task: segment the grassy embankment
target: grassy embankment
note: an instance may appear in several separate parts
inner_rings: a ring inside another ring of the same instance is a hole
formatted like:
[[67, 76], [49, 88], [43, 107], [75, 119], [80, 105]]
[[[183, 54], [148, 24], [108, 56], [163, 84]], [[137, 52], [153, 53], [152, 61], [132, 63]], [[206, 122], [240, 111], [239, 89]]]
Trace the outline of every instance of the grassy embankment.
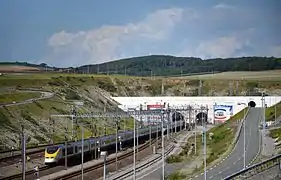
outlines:
[[41, 94], [40, 92], [15, 92], [17, 93], [13, 92], [5, 92], [0, 94], [0, 104], [3, 104], [16, 102], [20, 102], [30, 99], [39, 98]]
[[[1, 108], [0, 111], [0, 130], [1, 136], [0, 143], [1, 149], [9, 146], [9, 144], [18, 147], [18, 132], [20, 132], [21, 124], [24, 124], [27, 133], [29, 137], [27, 140], [27, 145], [30, 146], [49, 142], [53, 138], [54, 142], [62, 142], [65, 138], [65, 127], [68, 127], [68, 138], [70, 138], [71, 124], [70, 118], [50, 118], [50, 114], [69, 114], [74, 100], [84, 101], [84, 108], [78, 108], [78, 112], [85, 113], [86, 111], [97, 112], [101, 112], [104, 108], [105, 105], [108, 112], [112, 111], [116, 106], [104, 99], [100, 94], [92, 93], [94, 87], [100, 88], [110, 93], [116, 92], [116, 89], [110, 78], [102, 75], [91, 76], [79, 75], [67, 75], [37, 74], [28, 74], [26, 75], [6, 75], [0, 77], [0, 82], [1, 88], [33, 88], [45, 90], [49, 90], [57, 94], [54, 98], [43, 100], [28, 104]], [[104, 126], [112, 124], [112, 120], [98, 119], [84, 119], [85, 123], [85, 138], [95, 135], [104, 135]], [[132, 129], [132, 124], [131, 119], [121, 118], [120, 128]], [[25, 97], [20, 93], [13, 92], [13, 99], [8, 96], [5, 97], [14, 101], [19, 101], [29, 97], [26, 93]], [[49, 119], [54, 120], [55, 122], [55, 133], [53, 137], [50, 132], [51, 129]], [[113, 125], [106, 130], [106, 134], [115, 133], [115, 126]], [[76, 134], [78, 139], [80, 136], [80, 128], [78, 125]], [[93, 130], [93, 126], [89, 126], [92, 122], [96, 122], [96, 131]], [[20, 95], [21, 99], [14, 97], [19, 97]]]
[[[277, 139], [276, 143], [281, 141], [281, 127], [276, 129], [270, 130], [269, 136], [273, 138], [273, 139]], [[266, 109], [266, 120], [269, 121], [274, 121], [275, 119], [275, 107], [273, 106], [271, 107]], [[276, 118], [280, 118], [281, 114], [281, 103], [280, 101], [277, 105], [276, 103]]]

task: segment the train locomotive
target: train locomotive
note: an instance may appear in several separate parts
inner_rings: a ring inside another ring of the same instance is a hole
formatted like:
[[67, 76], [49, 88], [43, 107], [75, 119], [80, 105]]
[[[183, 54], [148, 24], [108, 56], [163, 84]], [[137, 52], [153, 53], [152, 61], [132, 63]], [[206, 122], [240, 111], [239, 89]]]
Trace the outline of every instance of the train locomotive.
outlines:
[[[99, 148], [115, 145], [116, 141], [116, 134], [110, 134], [112, 135], [108, 135], [100, 137], [85, 139], [84, 142], [84, 147], [83, 149], [84, 153], [87, 153], [95, 151]], [[65, 144], [57, 144], [59, 145], [54, 145], [50, 146], [45, 149], [45, 161], [44, 159], [45, 164], [52, 164], [57, 163], [61, 160], [65, 159]], [[73, 142], [67, 144], [67, 158], [80, 155], [82, 152], [82, 142], [80, 139], [79, 141]], [[118, 142], [121, 141], [123, 142], [128, 141], [133, 139], [134, 134], [133, 130], [129, 130], [131, 131], [119, 132], [118, 133]], [[146, 128], [142, 128], [138, 129], [138, 138], [149, 135], [150, 132], [149, 127], [144, 127]], [[183, 126], [185, 122], [183, 121], [177, 121], [176, 123], [174, 122], [169, 125], [170, 130], [171, 129], [175, 128], [175, 124], [178, 127]], [[160, 128], [156, 126], [151, 126], [151, 133], [157, 133], [161, 132], [161, 128]], [[164, 124], [164, 129], [167, 129], [167, 124]]]

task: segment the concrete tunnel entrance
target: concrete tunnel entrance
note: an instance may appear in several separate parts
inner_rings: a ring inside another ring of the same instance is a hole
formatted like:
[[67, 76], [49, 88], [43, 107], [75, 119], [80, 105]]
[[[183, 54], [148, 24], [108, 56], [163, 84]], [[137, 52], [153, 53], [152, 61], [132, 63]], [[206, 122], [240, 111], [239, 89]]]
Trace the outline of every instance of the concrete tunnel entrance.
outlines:
[[249, 107], [255, 107], [256, 105], [257, 104], [253, 101], [250, 101], [248, 104]]
[[207, 119], [208, 121], [208, 115], [206, 113], [202, 112], [201, 112], [197, 114], [196, 117], [196, 124], [197, 124], [201, 125], [202, 123], [203, 122], [207, 124], [208, 123]]
[[172, 115], [172, 121], [177, 121], [184, 120], [184, 116], [180, 113], [178, 112], [174, 112]]

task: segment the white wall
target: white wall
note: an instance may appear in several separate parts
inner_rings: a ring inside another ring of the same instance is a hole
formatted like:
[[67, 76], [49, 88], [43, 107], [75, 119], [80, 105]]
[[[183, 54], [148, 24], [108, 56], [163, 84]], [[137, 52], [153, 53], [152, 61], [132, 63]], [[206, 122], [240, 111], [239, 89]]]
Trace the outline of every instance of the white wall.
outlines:
[[[213, 106], [215, 103], [220, 104], [224, 104], [233, 105], [233, 115], [237, 113], [243, 109], [245, 107], [242, 105], [236, 105], [239, 103], [244, 103], [248, 104], [248, 102], [253, 101], [256, 103], [256, 107], [262, 107], [261, 96], [228, 96], [206, 97], [208, 96], [200, 97], [187, 97], [175, 96], [171, 97], [169, 96], [165, 96], [163, 97], [112, 97], [112, 100], [113, 99], [120, 103], [120, 108], [126, 111], [129, 108], [134, 108], [139, 107], [140, 104], [145, 105], [145, 104], [149, 104], [164, 103], [164, 102], [169, 103], [170, 106], [178, 106], [187, 105], [198, 106], [202, 105], [205, 106], [207, 105], [209, 109], [208, 114], [208, 118], [211, 123], [213, 123]], [[265, 98], [265, 102], [267, 105], [269, 107], [281, 101], [281, 97], [279, 96], [266, 96]]]

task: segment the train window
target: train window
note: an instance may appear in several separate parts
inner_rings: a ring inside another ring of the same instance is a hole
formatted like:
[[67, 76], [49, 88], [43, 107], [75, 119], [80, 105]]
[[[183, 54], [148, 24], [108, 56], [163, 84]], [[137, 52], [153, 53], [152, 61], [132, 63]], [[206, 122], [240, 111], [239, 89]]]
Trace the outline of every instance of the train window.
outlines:
[[48, 154], [52, 154], [56, 152], [59, 148], [58, 146], [51, 146], [53, 147], [48, 147], [46, 151], [47, 151]]
[[67, 154], [73, 154], [73, 149], [74, 148], [71, 147], [67, 148]]
[[89, 147], [86, 145], [84, 145], [84, 149], [87, 149]]
[[94, 148], [95, 144], [93, 144], [95, 143], [91, 144], [91, 148]]
[[76, 145], [75, 147], [75, 153], [79, 152], [78, 151], [78, 147]]

